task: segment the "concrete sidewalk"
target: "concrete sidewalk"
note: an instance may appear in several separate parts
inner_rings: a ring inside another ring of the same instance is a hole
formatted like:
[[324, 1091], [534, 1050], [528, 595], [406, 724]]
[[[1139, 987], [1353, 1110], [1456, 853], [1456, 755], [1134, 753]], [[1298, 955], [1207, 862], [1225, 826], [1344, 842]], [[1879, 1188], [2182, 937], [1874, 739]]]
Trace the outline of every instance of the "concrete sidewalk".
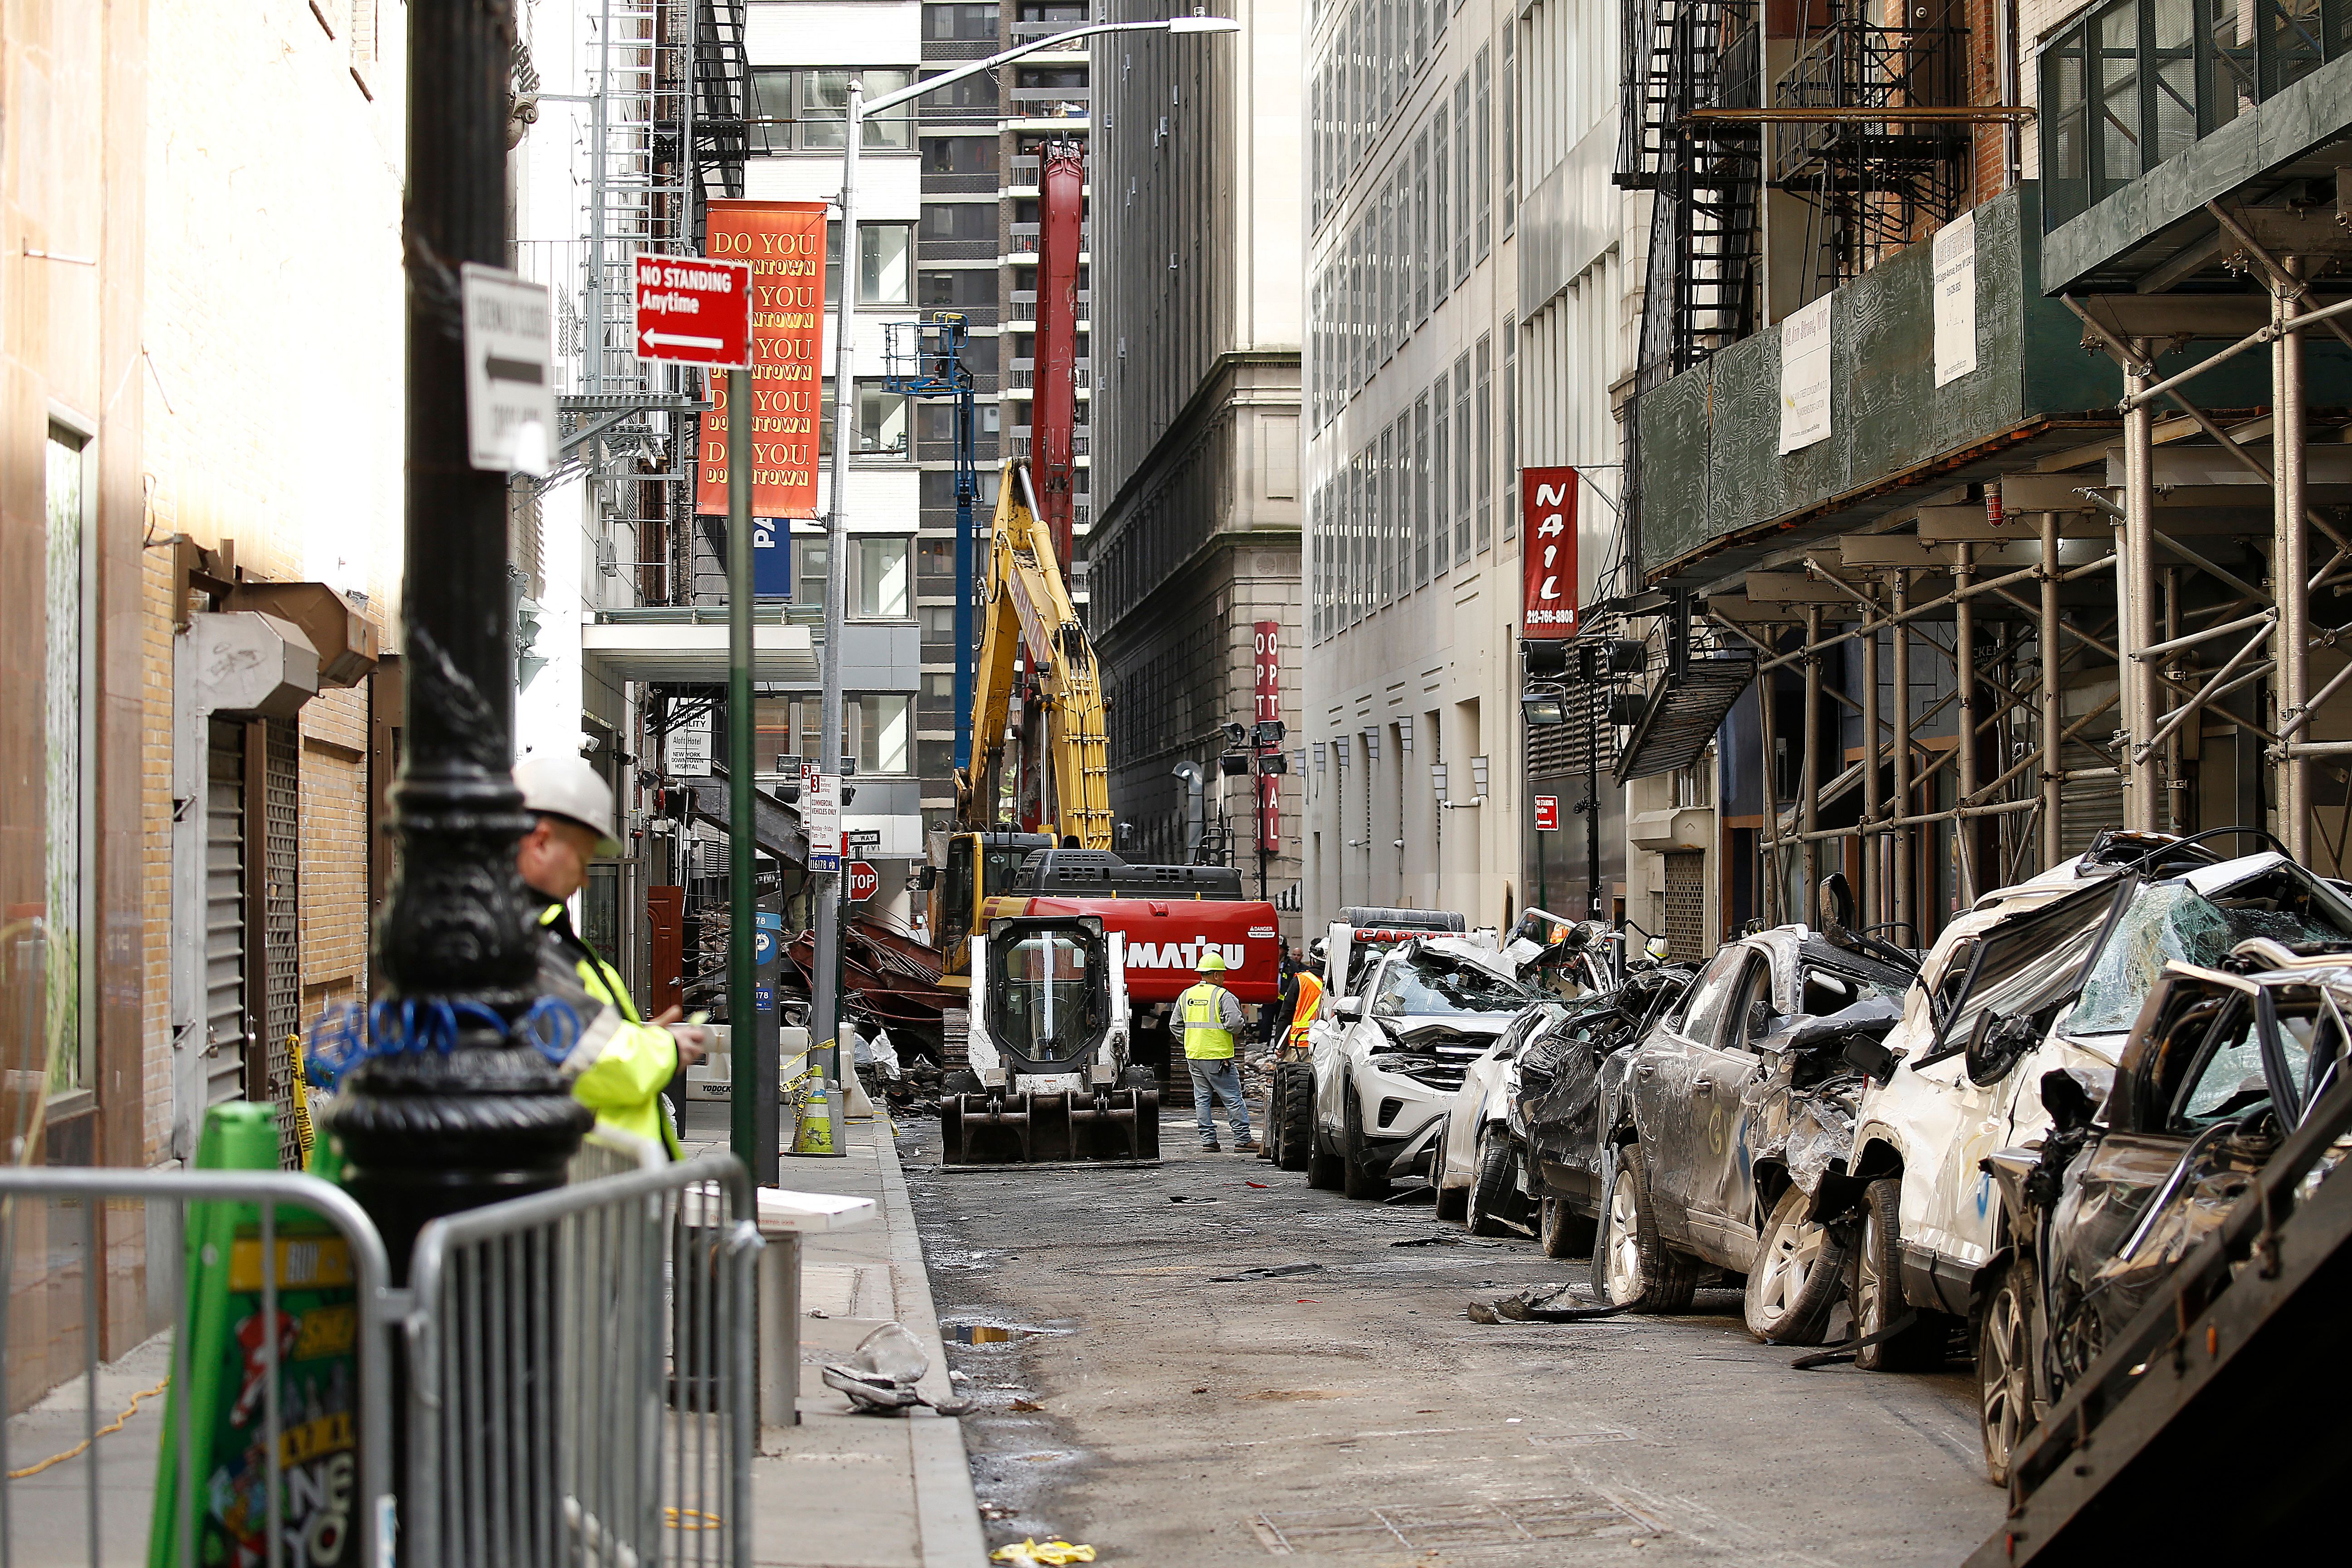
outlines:
[[[931, 1398], [948, 1397], [947, 1361], [897, 1149], [886, 1121], [847, 1122], [842, 1159], [785, 1158], [782, 1183], [786, 1189], [874, 1198], [880, 1215], [872, 1226], [809, 1238], [803, 1254], [801, 1426], [773, 1430], [753, 1469], [759, 1532], [754, 1561], [763, 1568], [982, 1568], [986, 1549], [960, 1423], [920, 1408], [902, 1417], [852, 1415], [846, 1398], [821, 1383], [822, 1363], [845, 1358], [875, 1327], [897, 1320], [918, 1338], [932, 1360], [922, 1391]], [[727, 1147], [726, 1105], [706, 1102], [686, 1107], [684, 1136], [689, 1152]]]

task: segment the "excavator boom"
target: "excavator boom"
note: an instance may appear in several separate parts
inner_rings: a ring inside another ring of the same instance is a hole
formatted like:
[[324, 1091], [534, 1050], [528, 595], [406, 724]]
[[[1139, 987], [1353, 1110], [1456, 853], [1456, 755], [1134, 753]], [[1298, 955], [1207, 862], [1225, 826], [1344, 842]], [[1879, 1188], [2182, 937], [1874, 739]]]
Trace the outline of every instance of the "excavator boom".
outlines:
[[959, 780], [959, 823], [969, 831], [992, 827], [1011, 705], [1020, 677], [1015, 662], [1024, 656], [1043, 712], [1045, 762], [1050, 771], [1052, 808], [1045, 814], [1058, 841], [1074, 847], [1106, 849], [1111, 847], [1104, 708], [1096, 658], [1066, 587], [1046, 526], [1037, 516], [1025, 467], [1008, 461], [1002, 477], [992, 533], [981, 655], [974, 694], [974, 767]]

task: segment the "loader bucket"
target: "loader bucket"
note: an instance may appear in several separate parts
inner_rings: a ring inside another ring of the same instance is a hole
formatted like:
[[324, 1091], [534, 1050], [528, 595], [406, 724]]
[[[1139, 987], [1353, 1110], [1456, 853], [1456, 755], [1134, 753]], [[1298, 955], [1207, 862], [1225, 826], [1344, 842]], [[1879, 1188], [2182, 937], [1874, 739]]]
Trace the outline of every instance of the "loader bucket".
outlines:
[[1047, 1093], [1004, 1095], [966, 1094], [944, 1100], [941, 1106], [942, 1164], [948, 1166], [1159, 1162], [1157, 1091], [1123, 1089], [1090, 1094]]

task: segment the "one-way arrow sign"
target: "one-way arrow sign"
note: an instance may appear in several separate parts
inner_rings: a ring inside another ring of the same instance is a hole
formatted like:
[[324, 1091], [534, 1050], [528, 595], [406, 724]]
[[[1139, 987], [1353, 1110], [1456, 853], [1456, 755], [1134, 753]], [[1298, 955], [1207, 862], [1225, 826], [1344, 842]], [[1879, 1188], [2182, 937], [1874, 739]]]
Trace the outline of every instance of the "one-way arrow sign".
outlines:
[[684, 256], [640, 255], [635, 269], [635, 331], [639, 357], [721, 368], [748, 368], [751, 357], [752, 283], [751, 264]]

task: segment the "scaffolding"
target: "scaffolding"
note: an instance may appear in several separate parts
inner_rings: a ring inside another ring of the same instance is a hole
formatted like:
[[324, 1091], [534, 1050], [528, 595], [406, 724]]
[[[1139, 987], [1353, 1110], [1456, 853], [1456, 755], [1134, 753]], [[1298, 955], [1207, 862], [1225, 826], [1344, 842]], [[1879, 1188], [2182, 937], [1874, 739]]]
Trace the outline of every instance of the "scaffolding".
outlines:
[[[2320, 305], [2309, 280], [2352, 259], [2352, 236], [2277, 207], [2236, 209], [2211, 205], [2224, 264], [2259, 282], [2262, 293], [2095, 294], [2063, 300], [2081, 320], [2084, 347], [2113, 356], [2125, 375], [2119, 431], [1958, 496], [1909, 509], [1906, 531], [1846, 533], [1744, 577], [1744, 594], [1715, 593], [1698, 614], [1721, 635], [1755, 652], [1759, 677], [1766, 919], [1818, 922], [1821, 878], [1843, 870], [1858, 886], [1868, 922], [1929, 941], [1945, 915], [2084, 850], [2103, 828], [2186, 833], [2229, 827], [2260, 830], [2323, 875], [2342, 875], [2352, 834], [2352, 704], [2338, 700], [2352, 674], [2352, 535], [2340, 501], [2352, 491], [2341, 410], [2318, 422], [2306, 414], [2305, 342], [2322, 331], [2352, 346], [2352, 300]], [[2198, 377], [2262, 348], [2271, 356], [2271, 406], [2215, 415], [2189, 398]], [[2209, 351], [2176, 374], [2159, 374], [2157, 355], [2195, 344]]]

